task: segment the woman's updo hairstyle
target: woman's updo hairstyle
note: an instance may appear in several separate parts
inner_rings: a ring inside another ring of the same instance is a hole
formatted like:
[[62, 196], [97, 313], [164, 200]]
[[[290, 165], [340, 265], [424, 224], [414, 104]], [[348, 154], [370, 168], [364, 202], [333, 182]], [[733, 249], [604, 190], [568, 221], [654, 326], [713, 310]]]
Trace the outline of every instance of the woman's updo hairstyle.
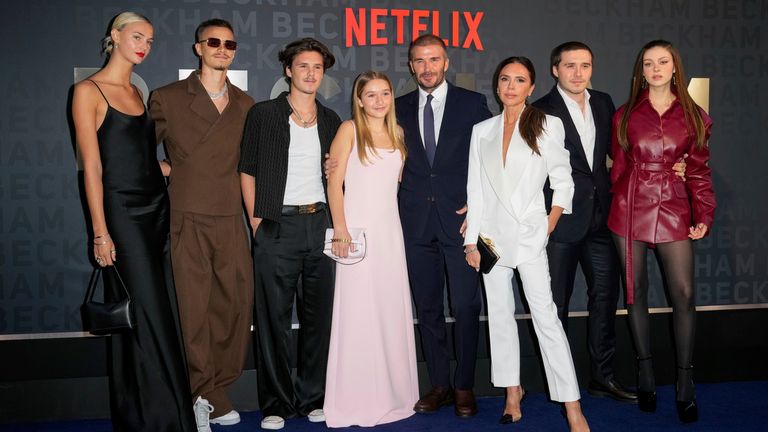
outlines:
[[106, 36], [102, 40], [102, 53], [108, 57], [111, 55], [114, 45], [111, 35], [112, 30], [120, 31], [128, 24], [136, 22], [145, 22], [151, 24], [148, 18], [134, 12], [126, 11], [114, 17], [108, 30]]

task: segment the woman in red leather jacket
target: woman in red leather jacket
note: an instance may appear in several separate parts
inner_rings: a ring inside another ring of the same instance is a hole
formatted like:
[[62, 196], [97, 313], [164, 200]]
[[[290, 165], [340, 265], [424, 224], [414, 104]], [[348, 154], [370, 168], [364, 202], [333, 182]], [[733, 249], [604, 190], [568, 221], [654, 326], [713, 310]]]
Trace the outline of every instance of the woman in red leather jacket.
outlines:
[[[698, 417], [692, 374], [692, 359], [695, 330], [695, 301], [693, 275], [693, 240], [704, 238], [712, 224], [716, 204], [708, 165], [709, 153], [708, 142], [712, 122], [708, 115], [694, 103], [686, 88], [686, 81], [679, 52], [668, 41], [650, 41], [641, 50], [635, 63], [629, 99], [613, 116], [612, 156], [614, 161], [611, 173], [613, 197], [608, 223], [625, 270], [627, 293], [629, 319], [638, 355], [639, 379], [638, 397], [640, 409], [644, 411], [656, 411], [655, 384], [651, 357], [648, 306], [648, 281], [646, 267], [646, 252], [649, 247], [657, 249], [661, 261], [672, 304], [677, 363], [677, 411], [681, 422], [694, 422]], [[673, 174], [672, 165], [687, 153], [686, 181]]]

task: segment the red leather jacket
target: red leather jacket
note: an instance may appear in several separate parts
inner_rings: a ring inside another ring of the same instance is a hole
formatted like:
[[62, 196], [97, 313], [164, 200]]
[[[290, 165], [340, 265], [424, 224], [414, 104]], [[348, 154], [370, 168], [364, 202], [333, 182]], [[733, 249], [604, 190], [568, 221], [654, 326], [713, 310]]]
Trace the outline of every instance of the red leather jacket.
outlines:
[[[613, 164], [611, 174], [613, 198], [608, 219], [608, 226], [611, 231], [626, 238], [628, 246], [633, 239], [653, 244], [687, 239], [690, 226], [703, 223], [711, 230], [716, 204], [711, 179], [711, 172], [706, 163], [709, 158], [708, 140], [710, 136], [712, 122], [709, 116], [700, 109], [705, 126], [705, 147], [696, 147], [695, 135], [687, 130], [682, 106], [676, 99], [661, 117], [652, 107], [646, 90], [640, 97], [630, 113], [627, 132], [630, 149], [626, 152], [618, 145], [618, 126], [626, 105], [619, 108], [613, 118], [612, 149]], [[685, 182], [673, 172], [672, 165], [683, 157], [686, 152], [690, 156], [686, 158]], [[631, 248], [627, 246], [627, 281], [632, 281]], [[633, 289], [629, 288], [627, 298], [629, 304], [633, 303]], [[627, 287], [633, 287], [633, 283], [629, 282]]]

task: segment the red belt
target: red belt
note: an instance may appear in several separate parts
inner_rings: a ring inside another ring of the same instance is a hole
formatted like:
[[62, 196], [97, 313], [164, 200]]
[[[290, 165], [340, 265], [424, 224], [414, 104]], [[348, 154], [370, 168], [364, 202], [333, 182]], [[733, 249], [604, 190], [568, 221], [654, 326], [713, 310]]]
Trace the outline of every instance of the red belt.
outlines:
[[625, 283], [627, 290], [627, 304], [634, 304], [634, 290], [633, 251], [633, 226], [634, 204], [637, 176], [638, 171], [660, 172], [671, 171], [674, 163], [668, 162], [636, 162], [631, 165], [632, 169], [630, 175], [628, 188], [627, 209], [628, 215], [626, 221], [627, 221], [625, 242]]

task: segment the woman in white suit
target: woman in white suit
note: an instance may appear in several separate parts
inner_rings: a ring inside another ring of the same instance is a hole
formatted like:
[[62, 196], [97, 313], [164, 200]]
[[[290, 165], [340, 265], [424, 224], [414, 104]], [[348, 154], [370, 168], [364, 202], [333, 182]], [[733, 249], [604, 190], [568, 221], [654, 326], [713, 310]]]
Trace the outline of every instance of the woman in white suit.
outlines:
[[[487, 299], [492, 366], [492, 381], [496, 387], [506, 387], [506, 401], [501, 423], [513, 423], [521, 418], [520, 402], [524, 394], [520, 384], [520, 359], [518, 331], [514, 316], [515, 308], [512, 281], [514, 268], [519, 271], [539, 342], [551, 399], [563, 403], [571, 431], [588, 431], [589, 427], [581, 411], [579, 390], [569, 346], [552, 299], [549, 271], [545, 245], [561, 214], [570, 212], [574, 188], [568, 154], [564, 147], [564, 129], [560, 120], [525, 104], [534, 89], [535, 71], [531, 61], [524, 57], [510, 57], [499, 64], [494, 75], [498, 100], [503, 107], [503, 113], [474, 126], [471, 140], [468, 179], [468, 205], [465, 253], [469, 265], [479, 270], [480, 256], [476, 245], [479, 234], [491, 239], [501, 259], [484, 278]], [[554, 192], [550, 214], [546, 210], [543, 189], [547, 179]]]

